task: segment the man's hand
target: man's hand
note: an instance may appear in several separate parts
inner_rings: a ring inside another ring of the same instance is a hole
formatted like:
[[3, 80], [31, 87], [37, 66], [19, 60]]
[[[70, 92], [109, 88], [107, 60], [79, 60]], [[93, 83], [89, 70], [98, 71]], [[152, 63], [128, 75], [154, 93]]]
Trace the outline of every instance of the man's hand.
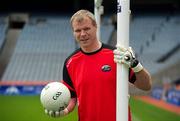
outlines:
[[60, 111], [54, 111], [45, 109], [45, 113], [50, 116], [53, 117], [61, 117], [66, 115], [70, 112], [69, 111], [66, 107], [64, 110]]
[[132, 68], [134, 72], [138, 72], [142, 70], [143, 68], [143, 67], [140, 63], [135, 57], [135, 55], [131, 47], [127, 48], [129, 49], [121, 47], [116, 47], [118, 48], [114, 50], [114, 61], [117, 63], [125, 64], [128, 68]]

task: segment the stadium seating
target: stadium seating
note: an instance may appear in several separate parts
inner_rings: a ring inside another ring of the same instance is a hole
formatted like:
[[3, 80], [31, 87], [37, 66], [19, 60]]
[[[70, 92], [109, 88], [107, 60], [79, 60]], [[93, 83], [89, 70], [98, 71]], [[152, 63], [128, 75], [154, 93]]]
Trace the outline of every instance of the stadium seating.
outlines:
[[[62, 79], [62, 68], [64, 60], [70, 53], [78, 47], [74, 40], [69, 22], [70, 16], [63, 16], [38, 15], [34, 16], [31, 16], [29, 22], [25, 24], [25, 25], [20, 35], [13, 55], [4, 75], [2, 79], [7, 81], [12, 80], [29, 81], [58, 80]], [[166, 67], [170, 64], [177, 62], [180, 58], [180, 52], [178, 52], [172, 56], [166, 61], [162, 63], [158, 63], [157, 60], [162, 56], [172, 49], [175, 45], [179, 44], [180, 39], [178, 35], [180, 26], [178, 25], [179, 15], [173, 16], [167, 20], [167, 15], [138, 15], [133, 18], [131, 22], [130, 29], [130, 45], [135, 49], [136, 53], [148, 70], [153, 74]], [[113, 27], [111, 24], [107, 24], [110, 18], [111, 17], [107, 17], [102, 21], [101, 30], [101, 39], [104, 43], [108, 43], [110, 38]]]
[[70, 26], [68, 22], [69, 18], [63, 18], [59, 17], [53, 18], [47, 16], [42, 18], [48, 21], [46, 21], [38, 20], [42, 17], [41, 16], [37, 17], [32, 17], [29, 22], [25, 25], [19, 38], [13, 55], [11, 60], [2, 79], [3, 80], [9, 80], [14, 81], [12, 80], [29, 81], [35, 81], [60, 80], [62, 75], [61, 70], [62, 70], [63, 62], [66, 56], [75, 49], [75, 42], [71, 41], [73, 40]]
[[141, 48], [148, 46], [148, 42], [149, 44], [152, 42], [150, 42], [152, 38], [152, 34], [160, 29], [160, 24], [164, 22], [165, 20], [165, 16], [159, 15], [160, 16], [154, 15], [137, 15], [136, 17], [135, 15], [131, 22], [130, 29], [130, 45], [132, 45], [136, 50], [137, 54], [141, 54], [145, 49], [145, 48], [143, 49]]
[[131, 46], [135, 49], [136, 53], [142, 62], [152, 74], [154, 74], [161, 70], [162, 70], [171, 65], [178, 62], [180, 58], [180, 54], [179, 50], [176, 52], [169, 58], [164, 62], [160, 63], [157, 63], [159, 59], [164, 56], [168, 53], [174, 48], [178, 45], [180, 45], [180, 37], [178, 36], [180, 25], [178, 24], [179, 16], [180, 15], [171, 16], [167, 21], [167, 16], [165, 15], [160, 15], [150, 16], [144, 15], [142, 16], [135, 16], [133, 20], [130, 27], [130, 46]]
[[0, 48], [1, 48], [5, 38], [6, 32], [6, 28], [7, 30], [8, 25], [5, 21], [5, 17], [3, 16], [1, 16], [0, 19]]

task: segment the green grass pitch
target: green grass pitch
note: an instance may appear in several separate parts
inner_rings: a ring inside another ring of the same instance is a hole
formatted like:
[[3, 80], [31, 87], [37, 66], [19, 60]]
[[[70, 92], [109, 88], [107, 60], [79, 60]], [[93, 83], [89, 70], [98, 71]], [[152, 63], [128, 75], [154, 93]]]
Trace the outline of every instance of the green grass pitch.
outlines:
[[[39, 96], [2, 96], [1, 94], [0, 99], [0, 121], [78, 121], [77, 112], [77, 108], [70, 114], [67, 116], [59, 118], [52, 118], [46, 115], [40, 102]], [[130, 104], [133, 118], [133, 121], [178, 121], [180, 118], [180, 116], [169, 112], [158, 108], [135, 99], [131, 98], [130, 100]]]
[[154, 106], [143, 102], [138, 100], [136, 100], [133, 98], [131, 98], [130, 101], [131, 110], [132, 114], [133, 121], [180, 121], [180, 115], [178, 115], [174, 113], [172, 113], [168, 111], [164, 110], [160, 108], [158, 108]]
[[77, 109], [72, 112], [72, 113], [67, 116], [59, 118], [54, 118], [50, 117], [44, 113], [44, 110], [40, 102], [40, 97], [38, 96], [0, 96], [0, 121], [77, 121], [77, 113], [76, 115]]

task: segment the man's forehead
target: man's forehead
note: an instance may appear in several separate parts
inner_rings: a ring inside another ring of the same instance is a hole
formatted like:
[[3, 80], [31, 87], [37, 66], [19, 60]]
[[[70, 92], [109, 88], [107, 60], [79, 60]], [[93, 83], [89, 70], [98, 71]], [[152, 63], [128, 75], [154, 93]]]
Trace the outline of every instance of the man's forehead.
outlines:
[[75, 18], [74, 21], [75, 22], [79, 22], [77, 23], [85, 21], [90, 21], [90, 18], [86, 16], [79, 16]]
[[77, 26], [83, 25], [87, 25], [92, 24], [92, 21], [88, 18], [82, 18], [84, 19], [80, 19], [74, 20], [73, 25], [79, 25]]

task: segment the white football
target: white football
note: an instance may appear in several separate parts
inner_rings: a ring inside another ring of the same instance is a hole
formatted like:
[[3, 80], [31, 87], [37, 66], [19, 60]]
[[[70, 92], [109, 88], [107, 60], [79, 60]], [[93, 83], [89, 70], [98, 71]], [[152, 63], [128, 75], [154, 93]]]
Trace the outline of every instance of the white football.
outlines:
[[47, 84], [42, 90], [40, 95], [40, 99], [41, 103], [45, 109], [46, 108], [48, 110], [56, 111], [60, 111], [67, 107], [68, 104], [70, 99], [70, 92], [69, 90], [63, 83], [59, 82], [51, 82]]

